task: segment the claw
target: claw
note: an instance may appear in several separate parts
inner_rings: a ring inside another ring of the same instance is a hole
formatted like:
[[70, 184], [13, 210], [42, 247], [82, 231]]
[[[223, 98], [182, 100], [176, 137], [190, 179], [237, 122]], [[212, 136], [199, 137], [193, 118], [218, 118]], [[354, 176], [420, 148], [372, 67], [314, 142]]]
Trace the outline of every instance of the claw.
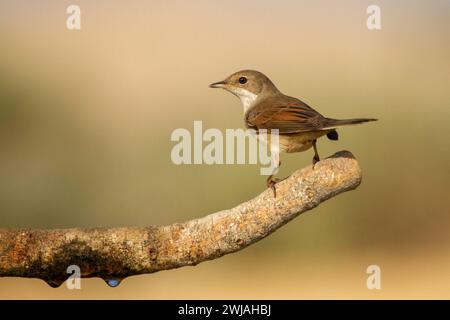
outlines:
[[320, 160], [320, 159], [318, 155], [316, 155], [313, 157], [312, 164], [312, 168], [314, 169], [316, 162], [317, 164]]
[[276, 188], [275, 186], [277, 182], [276, 180], [272, 179], [272, 177], [269, 177], [266, 182], [266, 184], [267, 188], [271, 188], [272, 189], [274, 194], [274, 198], [276, 198]]

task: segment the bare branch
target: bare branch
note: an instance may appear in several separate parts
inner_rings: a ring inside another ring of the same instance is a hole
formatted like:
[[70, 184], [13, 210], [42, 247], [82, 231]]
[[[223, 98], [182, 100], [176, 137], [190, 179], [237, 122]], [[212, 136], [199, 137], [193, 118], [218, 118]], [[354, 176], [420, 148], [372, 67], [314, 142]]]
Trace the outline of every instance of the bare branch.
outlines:
[[0, 229], [0, 276], [40, 278], [53, 286], [60, 286], [68, 276], [66, 270], [69, 265], [79, 265], [83, 277], [100, 277], [106, 280], [112, 279], [120, 280], [128, 276], [149, 273], [196, 264], [206, 260], [214, 259], [239, 250], [265, 237], [300, 214], [315, 207], [324, 201], [340, 193], [356, 188], [361, 183], [361, 172], [357, 162], [349, 152], [343, 151], [316, 164], [314, 169], [310, 166], [295, 172], [288, 178], [277, 185], [277, 197], [274, 199], [272, 190], [266, 190], [257, 197], [234, 208], [214, 213], [202, 218], [166, 226], [133, 227], [129, 228], [58, 229], [54, 230], [22, 229]]

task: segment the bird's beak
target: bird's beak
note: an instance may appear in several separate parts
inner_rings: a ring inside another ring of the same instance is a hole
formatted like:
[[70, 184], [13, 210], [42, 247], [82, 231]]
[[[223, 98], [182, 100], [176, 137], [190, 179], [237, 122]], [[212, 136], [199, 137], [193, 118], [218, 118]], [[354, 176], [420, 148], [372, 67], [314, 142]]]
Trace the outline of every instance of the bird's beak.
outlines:
[[218, 81], [220, 82], [216, 82], [209, 85], [210, 88], [224, 88], [226, 84], [226, 82], [224, 81]]

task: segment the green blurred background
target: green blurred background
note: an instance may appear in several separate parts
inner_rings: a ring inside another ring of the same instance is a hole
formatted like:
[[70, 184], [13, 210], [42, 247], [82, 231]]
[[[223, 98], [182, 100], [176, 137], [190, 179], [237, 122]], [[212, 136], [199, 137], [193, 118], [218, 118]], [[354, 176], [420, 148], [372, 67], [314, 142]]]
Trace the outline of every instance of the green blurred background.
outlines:
[[[66, 9], [73, 1], [11, 1], [0, 1], [0, 228], [52, 228], [110, 226], [137, 226], [180, 222], [234, 206], [259, 194], [266, 185], [257, 165], [174, 165], [170, 159], [170, 133], [177, 128], [192, 128], [193, 120], [203, 120], [204, 128], [243, 128], [243, 115], [239, 101], [230, 94], [207, 88], [208, 84], [246, 67], [265, 72], [284, 93], [300, 98], [328, 117], [377, 117], [378, 123], [340, 129], [340, 141], [319, 140], [319, 151], [322, 157], [344, 149], [351, 150], [360, 162], [364, 177], [359, 189], [336, 197], [294, 220], [269, 237], [240, 252], [192, 267], [128, 278], [117, 288], [108, 288], [101, 279], [83, 280], [81, 290], [53, 289], [40, 280], [0, 278], [0, 298], [424, 298], [450, 298], [450, 145], [450, 2], [446, 0], [424, 1], [213, 1], [76, 1], [82, 13], [82, 31], [66, 30]], [[284, 156], [281, 177], [311, 163], [312, 151]], [[368, 31], [366, 8], [372, 3], [381, 6], [382, 31]], [[380, 265], [382, 290], [366, 289], [366, 267], [372, 264]]]

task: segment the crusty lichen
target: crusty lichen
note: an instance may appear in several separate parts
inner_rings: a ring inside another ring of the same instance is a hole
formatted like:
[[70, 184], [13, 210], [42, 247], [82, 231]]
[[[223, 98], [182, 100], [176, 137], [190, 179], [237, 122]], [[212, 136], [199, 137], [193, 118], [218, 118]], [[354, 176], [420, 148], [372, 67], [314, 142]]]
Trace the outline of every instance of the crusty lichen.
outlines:
[[202, 218], [166, 226], [151, 226], [143, 228], [111, 228], [40, 230], [21, 229], [15, 230], [0, 230], [0, 276], [8, 276], [40, 278], [53, 286], [58, 286], [68, 278], [67, 267], [71, 265], [79, 265], [82, 277], [98, 277], [119, 280], [132, 275], [147, 273], [190, 265], [195, 265], [203, 261], [214, 259], [229, 253], [237, 251], [265, 237], [300, 214], [315, 207], [324, 201], [340, 193], [356, 188], [361, 183], [361, 170], [351, 153], [343, 151], [316, 164], [314, 168], [310, 166], [294, 173], [288, 178], [277, 184], [277, 197], [274, 198], [272, 190], [267, 190], [255, 198], [234, 208], [218, 212]]

